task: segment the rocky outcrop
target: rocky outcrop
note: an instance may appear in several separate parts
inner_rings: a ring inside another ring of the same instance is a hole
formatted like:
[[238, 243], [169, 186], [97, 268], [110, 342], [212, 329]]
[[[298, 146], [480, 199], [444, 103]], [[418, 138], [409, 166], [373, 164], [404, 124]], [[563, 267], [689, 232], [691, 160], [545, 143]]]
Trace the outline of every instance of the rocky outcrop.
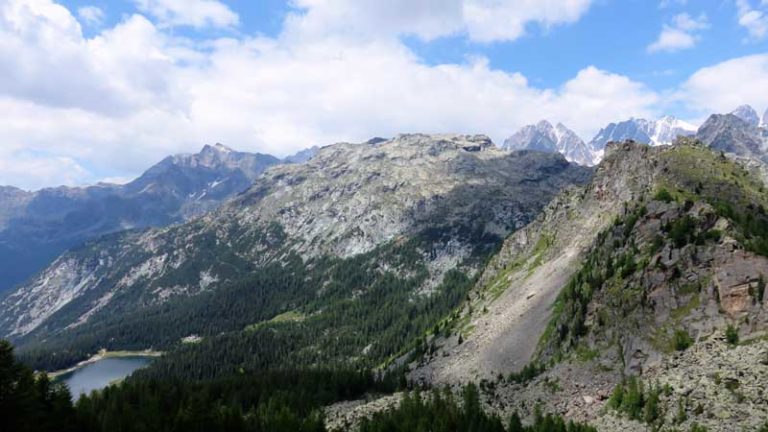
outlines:
[[768, 259], [742, 250], [734, 250], [729, 253], [718, 254], [717, 260], [714, 264], [713, 281], [716, 286], [720, 304], [724, 312], [732, 319], [743, 318], [758, 300], [755, 296], [758, 292], [765, 289], [765, 279], [768, 274]]

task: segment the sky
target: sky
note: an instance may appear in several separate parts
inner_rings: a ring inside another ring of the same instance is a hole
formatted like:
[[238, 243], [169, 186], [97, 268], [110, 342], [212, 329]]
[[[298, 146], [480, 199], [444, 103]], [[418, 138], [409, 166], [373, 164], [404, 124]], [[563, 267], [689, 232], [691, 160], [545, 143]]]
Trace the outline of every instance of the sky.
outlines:
[[197, 152], [205, 144], [220, 142], [238, 150], [269, 153], [281, 157], [307, 147], [412, 132], [439, 133], [485, 133], [498, 143], [521, 127], [545, 119], [566, 124], [587, 140], [608, 123], [633, 117], [654, 118], [669, 114], [698, 124], [713, 112], [728, 112], [742, 104], [751, 104], [762, 114], [768, 107], [768, 0], [71, 0], [0, 0], [0, 183], [31, 190], [50, 186], [91, 184], [99, 181], [126, 182], [169, 154]]

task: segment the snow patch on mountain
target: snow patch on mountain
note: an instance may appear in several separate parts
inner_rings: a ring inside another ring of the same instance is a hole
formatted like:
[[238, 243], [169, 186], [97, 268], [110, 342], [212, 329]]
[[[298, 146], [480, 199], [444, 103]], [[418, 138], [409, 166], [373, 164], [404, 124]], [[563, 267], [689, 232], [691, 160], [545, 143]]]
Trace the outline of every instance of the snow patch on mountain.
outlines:
[[655, 121], [634, 118], [618, 123], [612, 123], [602, 129], [598, 133], [590, 142], [591, 149], [596, 152], [604, 149], [606, 144], [610, 142], [619, 142], [630, 140], [655, 146], [671, 144], [679, 136], [689, 136], [696, 133], [696, 126], [672, 116], [665, 116]]

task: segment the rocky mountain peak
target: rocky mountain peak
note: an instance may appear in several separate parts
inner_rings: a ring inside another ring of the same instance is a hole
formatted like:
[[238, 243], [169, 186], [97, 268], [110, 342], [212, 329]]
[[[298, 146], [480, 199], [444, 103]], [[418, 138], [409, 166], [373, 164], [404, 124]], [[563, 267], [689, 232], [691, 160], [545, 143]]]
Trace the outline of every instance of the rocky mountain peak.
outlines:
[[533, 150], [554, 153], [561, 153], [568, 161], [587, 166], [595, 165], [596, 159], [594, 154], [577, 134], [561, 123], [554, 126], [547, 120], [542, 120], [536, 124], [525, 126], [518, 132], [506, 139], [502, 148], [509, 150]]
[[760, 119], [757, 113], [754, 108], [749, 105], [741, 105], [732, 111], [731, 114], [735, 115], [751, 126], [756, 128], [760, 123]]
[[714, 114], [700, 127], [697, 133], [697, 138], [713, 149], [742, 156], [760, 159], [764, 158], [767, 144], [759, 129], [755, 125], [734, 114]]
[[768, 128], [768, 110], [767, 108], [765, 112], [763, 115], [761, 123], [761, 127], [766, 128]]

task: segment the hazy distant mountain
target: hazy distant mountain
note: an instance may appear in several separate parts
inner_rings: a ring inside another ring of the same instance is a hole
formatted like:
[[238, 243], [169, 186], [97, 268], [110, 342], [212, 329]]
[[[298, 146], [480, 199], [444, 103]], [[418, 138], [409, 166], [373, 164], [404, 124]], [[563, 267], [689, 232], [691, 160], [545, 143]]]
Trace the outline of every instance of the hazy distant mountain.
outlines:
[[596, 163], [594, 154], [579, 136], [560, 122], [554, 128], [550, 122], [543, 120], [535, 125], [529, 125], [524, 127], [519, 131], [505, 140], [502, 148], [509, 150], [533, 150], [553, 153], [558, 152], [564, 155], [568, 161], [591, 167]]
[[292, 155], [286, 157], [282, 159], [282, 163], [302, 163], [307, 161], [316, 155], [321, 147], [315, 146], [302, 150]]
[[749, 125], [753, 127], [758, 127], [760, 124], [760, 119], [757, 112], [749, 105], [741, 105], [730, 113], [746, 122]]
[[281, 161], [269, 155], [238, 152], [219, 144], [212, 146], [206, 145], [200, 153], [171, 156], [156, 164], [135, 180], [125, 185], [103, 184], [87, 187], [66, 187], [48, 188], [29, 193], [13, 187], [0, 187], [0, 291], [20, 283], [45, 266], [66, 249], [96, 236], [127, 229], [166, 225], [183, 221], [217, 207], [222, 201], [248, 188], [256, 177], [266, 168]]
[[590, 142], [590, 146], [594, 151], [599, 152], [603, 150], [608, 142], [621, 142], [627, 140], [631, 140], [656, 146], [670, 144], [679, 136], [688, 136], [696, 133], [696, 127], [686, 122], [671, 116], [665, 116], [656, 121], [652, 121], [644, 119], [632, 119], [617, 123], [612, 123], [600, 130], [596, 136]]

